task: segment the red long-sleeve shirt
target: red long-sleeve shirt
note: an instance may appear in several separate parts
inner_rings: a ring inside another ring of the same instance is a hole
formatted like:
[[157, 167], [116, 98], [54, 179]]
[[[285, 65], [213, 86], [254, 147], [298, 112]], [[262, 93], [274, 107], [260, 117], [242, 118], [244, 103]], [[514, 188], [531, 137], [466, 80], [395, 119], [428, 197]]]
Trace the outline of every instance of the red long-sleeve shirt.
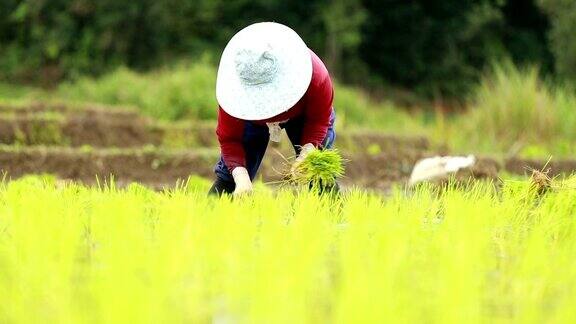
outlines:
[[[334, 94], [332, 82], [328, 72], [324, 64], [316, 54], [310, 51], [311, 55], [313, 71], [310, 84], [305, 94], [292, 108], [281, 114], [266, 120], [250, 121], [254, 123], [264, 125], [268, 122], [278, 122], [302, 116], [304, 117], [304, 123], [300, 145], [311, 143], [317, 147], [321, 144], [325, 137], [330, 123], [330, 117], [332, 110], [333, 96]], [[221, 152], [225, 163], [230, 171], [239, 166], [246, 167], [245, 151], [242, 142], [245, 121], [228, 114], [219, 106], [218, 123], [216, 132], [220, 144]]]

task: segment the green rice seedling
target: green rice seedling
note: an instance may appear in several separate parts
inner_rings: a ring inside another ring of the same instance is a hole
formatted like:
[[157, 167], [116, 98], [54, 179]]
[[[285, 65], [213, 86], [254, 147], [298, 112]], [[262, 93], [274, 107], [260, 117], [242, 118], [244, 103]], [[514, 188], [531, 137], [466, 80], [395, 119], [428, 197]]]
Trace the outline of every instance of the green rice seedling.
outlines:
[[318, 187], [322, 185], [329, 186], [334, 185], [337, 179], [342, 177], [344, 174], [343, 158], [337, 150], [333, 149], [328, 149], [324, 150], [314, 149], [301, 161], [296, 163], [292, 178], [295, 183], [300, 184], [310, 185]]
[[93, 187], [72, 183], [61, 183], [50, 177], [27, 177], [19, 180], [0, 182], [0, 323], [464, 323], [575, 323], [574, 303], [576, 296], [576, 222], [574, 216], [576, 205], [575, 177], [557, 182], [566, 190], [549, 190], [535, 201], [526, 199], [526, 191], [536, 197], [530, 180], [504, 182], [499, 189], [485, 182], [438, 191], [431, 186], [419, 186], [407, 195], [401, 188], [384, 197], [357, 189], [343, 194], [339, 201], [304, 190], [257, 191], [248, 199], [207, 197], [203, 183], [183, 185], [175, 189], [158, 192], [134, 183], [122, 189], [113, 185]]

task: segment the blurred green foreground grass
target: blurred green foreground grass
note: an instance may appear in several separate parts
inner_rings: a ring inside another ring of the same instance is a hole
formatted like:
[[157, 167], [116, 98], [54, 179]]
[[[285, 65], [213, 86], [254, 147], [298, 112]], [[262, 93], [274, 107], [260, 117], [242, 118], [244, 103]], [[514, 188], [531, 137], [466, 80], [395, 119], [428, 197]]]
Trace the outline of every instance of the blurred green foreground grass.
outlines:
[[49, 178], [30, 177], [0, 185], [0, 323], [216, 323], [297, 323], [470, 322], [571, 323], [576, 319], [573, 302], [576, 297], [576, 217], [576, 179], [569, 180], [543, 195], [538, 195], [527, 182], [506, 182], [500, 191], [490, 184], [478, 183], [468, 189], [450, 189], [440, 192], [426, 186], [409, 193], [398, 191], [386, 198], [357, 191], [347, 193], [339, 200], [302, 192], [281, 191], [275, 193], [260, 186], [254, 196], [234, 200], [224, 197], [220, 199], [205, 196], [207, 182], [195, 180], [172, 191], [155, 192], [135, 184], [119, 190], [110, 185], [100, 189], [56, 182]]

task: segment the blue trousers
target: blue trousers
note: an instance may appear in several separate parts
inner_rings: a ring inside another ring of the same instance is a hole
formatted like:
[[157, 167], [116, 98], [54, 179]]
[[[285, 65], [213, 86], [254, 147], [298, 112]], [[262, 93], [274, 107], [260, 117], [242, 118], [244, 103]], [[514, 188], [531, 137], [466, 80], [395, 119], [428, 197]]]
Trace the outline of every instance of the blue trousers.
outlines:
[[[258, 125], [246, 120], [244, 130], [244, 134], [242, 142], [245, 151], [246, 165], [251, 181], [254, 179], [260, 166], [268, 145], [269, 139], [269, 130], [267, 125]], [[301, 139], [304, 123], [304, 118], [295, 118], [279, 125], [285, 130], [294, 148], [296, 155], [300, 154], [301, 143]], [[217, 181], [223, 181], [229, 183], [233, 183], [233, 178], [226, 165], [221, 156], [214, 169], [217, 177]], [[334, 128], [335, 116], [334, 110], [332, 110], [329, 127], [325, 138], [322, 143], [322, 148], [332, 148], [336, 136]]]

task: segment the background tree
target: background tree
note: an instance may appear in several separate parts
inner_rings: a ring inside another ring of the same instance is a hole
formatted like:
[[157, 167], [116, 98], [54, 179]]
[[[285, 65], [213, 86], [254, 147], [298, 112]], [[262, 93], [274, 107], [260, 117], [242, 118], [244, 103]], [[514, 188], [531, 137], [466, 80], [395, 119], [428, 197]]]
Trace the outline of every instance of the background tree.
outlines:
[[540, 7], [532, 0], [418, 0], [408, 1], [386, 0], [237, 0], [233, 1], [213, 0], [141, 0], [127, 1], [105, 0], [5, 0], [0, 2], [0, 79], [13, 81], [50, 83], [86, 75], [98, 75], [121, 65], [140, 70], [156, 67], [182, 58], [193, 59], [209, 55], [215, 64], [228, 39], [237, 31], [249, 24], [260, 21], [276, 21], [293, 27], [314, 51], [324, 58], [331, 70], [341, 81], [365, 87], [395, 86], [428, 98], [441, 97], [462, 98], [476, 81], [483, 68], [491, 61], [507, 57], [518, 63], [538, 63], [548, 72], [553, 72], [553, 65], [562, 76], [576, 75], [576, 40], [573, 32], [576, 22], [576, 0], [539, 0]]
[[320, 14], [326, 30], [325, 61], [331, 71], [342, 78], [342, 55], [354, 56], [357, 55], [357, 49], [361, 42], [362, 38], [361, 29], [366, 19], [366, 12], [359, 0], [334, 0], [327, 4]]
[[576, 0], [540, 0], [539, 3], [550, 17], [552, 27], [549, 33], [549, 37], [551, 42], [551, 49], [554, 54], [555, 60], [555, 66], [558, 74], [569, 79], [576, 80]]

